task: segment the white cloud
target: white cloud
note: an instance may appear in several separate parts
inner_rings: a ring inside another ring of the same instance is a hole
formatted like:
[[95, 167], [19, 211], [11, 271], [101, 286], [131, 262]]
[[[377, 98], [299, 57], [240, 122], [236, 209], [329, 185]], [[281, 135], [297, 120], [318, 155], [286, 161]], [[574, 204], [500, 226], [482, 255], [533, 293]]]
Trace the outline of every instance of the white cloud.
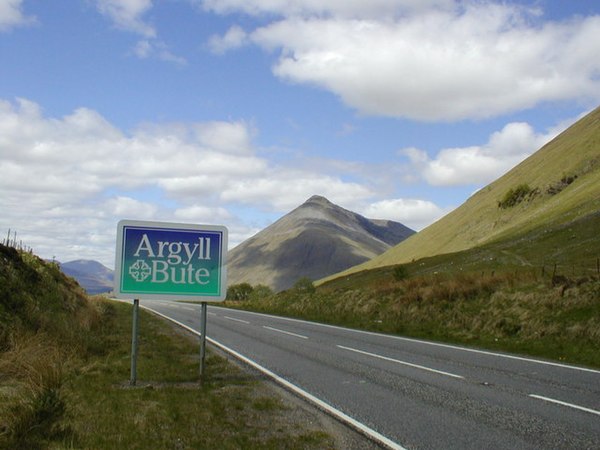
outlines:
[[121, 196], [116, 196], [106, 201], [102, 209], [112, 215], [112, 216], [126, 218], [132, 217], [138, 220], [149, 220], [155, 218], [159, 209], [154, 203], [140, 201], [131, 197]]
[[184, 220], [193, 223], [219, 223], [225, 221], [230, 221], [234, 216], [226, 209], [222, 207], [210, 207], [198, 205], [182, 208], [174, 210], [174, 216], [179, 220]]
[[258, 155], [259, 150], [253, 142], [256, 131], [252, 125], [244, 121], [160, 125], [147, 124], [129, 133], [120, 130], [95, 111], [82, 107], [63, 117], [46, 117], [38, 104], [24, 99], [11, 102], [0, 99], [0, 230], [17, 230], [26, 243], [44, 257], [56, 256], [63, 261], [80, 258], [92, 258], [112, 266], [116, 222], [122, 218], [169, 221], [218, 222], [235, 228], [231, 236], [232, 246], [257, 231], [252, 218], [241, 219], [231, 212], [236, 209], [286, 213], [314, 194], [327, 195], [333, 202], [345, 204], [372, 196], [373, 192], [360, 184], [318, 172], [313, 168], [301, 168], [293, 161], [287, 166], [273, 164]]
[[420, 11], [432, 7], [451, 7], [455, 4], [453, 0], [371, 0], [367, 1], [361, 0], [202, 0], [201, 2], [205, 10], [211, 11], [220, 14], [225, 14], [241, 12], [251, 15], [261, 15], [274, 14], [286, 17], [295, 16], [316, 16], [369, 17], [378, 17], [385, 18], [400, 12]]
[[248, 37], [246, 32], [241, 27], [234, 25], [228, 29], [228, 30], [223, 36], [213, 35], [209, 40], [208, 46], [213, 53], [222, 54], [230, 50], [245, 46], [248, 42]]
[[[542, 11], [507, 3], [432, 1], [415, 10], [417, 2], [397, 1], [365, 2], [307, 2], [215, 0], [204, 2], [205, 8], [219, 13], [242, 12], [249, 14], [272, 13], [280, 16], [265, 25], [247, 33], [248, 39], [266, 50], [281, 52], [273, 68], [274, 75], [291, 82], [315, 85], [336, 94], [346, 104], [365, 114], [410, 118], [427, 121], [446, 121], [491, 117], [529, 108], [546, 101], [577, 100], [594, 103], [600, 100], [600, 61], [597, 57], [600, 52], [600, 16], [579, 17], [563, 22], [543, 22]], [[228, 49], [224, 39], [214, 41], [221, 43], [220, 52]]]
[[493, 133], [486, 144], [479, 146], [441, 149], [434, 158], [429, 158], [426, 152], [415, 148], [404, 149], [400, 153], [408, 157], [412, 166], [421, 177], [430, 184], [436, 186], [481, 185], [487, 184], [499, 177], [532, 154], [570, 125], [574, 121], [566, 121], [544, 133], [538, 133], [527, 123], [517, 122], [508, 124], [501, 130]]
[[141, 17], [152, 8], [153, 4], [152, 0], [97, 0], [97, 7], [100, 12], [108, 17], [114, 22], [116, 26], [124, 30], [129, 31], [151, 38], [156, 36], [156, 32], [154, 28], [143, 21]]
[[165, 43], [156, 39], [144, 39], [139, 41], [133, 49], [133, 53], [140, 59], [148, 59], [153, 58], [168, 62], [171, 62], [182, 66], [187, 64], [187, 60], [184, 58], [176, 55], [169, 50]]
[[239, 154], [249, 154], [253, 152], [252, 141], [256, 131], [247, 123], [242, 121], [234, 122], [219, 122], [213, 121], [200, 124], [194, 127], [199, 141], [203, 145], [226, 153]]
[[15, 27], [26, 25], [33, 23], [36, 20], [32, 17], [30, 17], [23, 14], [22, 7], [23, 0], [0, 0], [0, 31], [7, 31]]
[[221, 197], [225, 202], [238, 202], [248, 204], [254, 204], [267, 210], [272, 209], [280, 211], [287, 211], [301, 204], [314, 194], [323, 195], [335, 204], [345, 204], [354, 203], [358, 200], [365, 199], [373, 195], [372, 191], [361, 184], [346, 182], [337, 177], [325, 175], [306, 170], [296, 170], [289, 168], [281, 168], [270, 171], [269, 175], [259, 179], [244, 179], [231, 182], [223, 190]]
[[418, 199], [388, 199], [373, 203], [363, 209], [363, 215], [370, 218], [377, 219], [384, 219], [397, 221], [415, 230], [419, 230], [439, 219], [452, 209], [443, 209], [430, 201]]
[[165, 43], [157, 37], [157, 32], [155, 28], [144, 20], [144, 16], [147, 15], [154, 5], [152, 0], [96, 0], [98, 11], [109, 18], [117, 28], [140, 35], [144, 38], [139, 40], [133, 48], [132, 53], [140, 59], [156, 59], [180, 65], [186, 65], [188, 60], [173, 53]]

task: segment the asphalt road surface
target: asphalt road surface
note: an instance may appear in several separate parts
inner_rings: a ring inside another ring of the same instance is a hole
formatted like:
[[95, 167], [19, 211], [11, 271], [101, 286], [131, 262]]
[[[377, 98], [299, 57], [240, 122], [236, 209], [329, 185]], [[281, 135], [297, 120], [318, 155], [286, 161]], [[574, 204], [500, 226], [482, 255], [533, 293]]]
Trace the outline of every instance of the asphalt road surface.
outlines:
[[[324, 404], [388, 447], [414, 449], [600, 449], [600, 371], [509, 355], [336, 327], [309, 322], [223, 308], [208, 305], [207, 336], [209, 341], [238, 353], [268, 371], [280, 381], [306, 393], [314, 401]], [[142, 302], [141, 305], [199, 331], [200, 305], [171, 302]]]

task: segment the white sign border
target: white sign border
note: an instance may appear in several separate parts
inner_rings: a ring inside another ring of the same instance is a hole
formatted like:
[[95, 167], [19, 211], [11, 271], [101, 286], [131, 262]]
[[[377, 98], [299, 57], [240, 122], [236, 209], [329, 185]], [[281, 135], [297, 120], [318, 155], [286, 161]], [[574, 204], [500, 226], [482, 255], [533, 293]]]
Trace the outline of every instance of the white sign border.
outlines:
[[[225, 226], [151, 221], [145, 221], [124, 219], [119, 221], [117, 227], [117, 234], [115, 260], [115, 268], [113, 286], [113, 294], [115, 298], [124, 299], [131, 299], [136, 298], [142, 300], [158, 301], [163, 300], [182, 300], [202, 302], [221, 302], [225, 300], [227, 288], [227, 258], [228, 230]], [[207, 296], [191, 294], [166, 294], [138, 293], [134, 294], [127, 292], [121, 292], [122, 265], [123, 251], [123, 238], [124, 230], [126, 226], [170, 230], [189, 230], [221, 233], [221, 245], [220, 256], [221, 260], [219, 292], [222, 294], [218, 296]]]

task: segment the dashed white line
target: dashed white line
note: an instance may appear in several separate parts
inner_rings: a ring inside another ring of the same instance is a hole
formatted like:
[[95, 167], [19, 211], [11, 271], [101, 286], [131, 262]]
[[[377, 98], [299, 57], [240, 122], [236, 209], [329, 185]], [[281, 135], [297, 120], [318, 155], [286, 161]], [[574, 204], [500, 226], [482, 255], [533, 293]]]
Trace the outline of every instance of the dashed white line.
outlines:
[[263, 328], [281, 333], [304, 339], [308, 339], [308, 337], [306, 336], [294, 333], [279, 329], [267, 326], [263, 326]]
[[334, 325], [311, 322], [306, 320], [290, 318], [271, 314], [260, 313], [248, 311], [243, 311], [244, 314], [252, 314], [262, 316], [271, 317], [278, 320], [309, 324], [313, 326], [323, 327], [355, 333], [381, 337], [395, 340], [418, 343], [431, 346], [451, 349], [496, 357], [516, 360], [538, 364], [592, 373], [600, 374], [600, 370], [577, 366], [513, 355], [458, 346], [450, 344], [445, 344], [436, 342], [398, 336], [368, 331], [353, 329]]
[[600, 416], [600, 411], [565, 402], [558, 400], [534, 394], [530, 394], [529, 397], [539, 399], [548, 402], [557, 404], [568, 407], [586, 412]]
[[224, 316], [224, 318], [230, 320], [243, 323], [246, 324], [250, 324], [250, 322], [248, 321], [236, 318], [227, 316]]
[[377, 354], [364, 351], [340, 345], [337, 345], [337, 347], [343, 349], [361, 354], [388, 361], [411, 367], [447, 376], [460, 379], [464, 379], [464, 377], [462, 376], [439, 370], [407, 362]]
[[[207, 337], [207, 341], [219, 348], [229, 353], [240, 360], [253, 367], [288, 389], [345, 423], [383, 445], [393, 450], [406, 450], [399, 443], [395, 442], [364, 424], [327, 403], [296, 385], [283, 378], [247, 357], [211, 338]], [[149, 308], [152, 312], [169, 320], [197, 335], [201, 335], [196, 330], [166, 315], [151, 309]]]

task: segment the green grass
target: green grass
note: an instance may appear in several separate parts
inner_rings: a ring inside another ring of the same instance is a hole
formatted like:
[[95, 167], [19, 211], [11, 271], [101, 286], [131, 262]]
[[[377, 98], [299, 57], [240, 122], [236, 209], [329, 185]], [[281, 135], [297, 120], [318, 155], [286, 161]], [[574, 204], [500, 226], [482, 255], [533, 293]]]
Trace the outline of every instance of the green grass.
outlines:
[[169, 323], [145, 311], [140, 311], [140, 321], [137, 387], [129, 387], [132, 306], [99, 298], [89, 299], [74, 281], [64, 276], [56, 265], [46, 263], [35, 256], [0, 245], [0, 448], [36, 450], [54, 448], [102, 449], [106, 448], [173, 449], [185, 448], [206, 449], [310, 449], [335, 448], [334, 439], [321, 431], [315, 415], [297, 406], [289, 406], [256, 376], [243, 371], [222, 357], [208, 351], [204, 383], [199, 382], [199, 341]]
[[[482, 246], [458, 252], [433, 256], [400, 265], [408, 275], [413, 277], [434, 274], [457, 275], [466, 273], [479, 274], [531, 273], [540, 275], [545, 274], [547, 280], [553, 274], [568, 276], [572, 278], [599, 275], [598, 260], [600, 256], [600, 213], [594, 213], [566, 224], [535, 229], [509, 239], [501, 239]], [[321, 284], [321, 287], [329, 290], [367, 288], [376, 289], [378, 285], [393, 277], [398, 265], [375, 268], [336, 278]]]
[[[500, 178], [474, 194], [462, 205], [438, 221], [379, 256], [367, 262], [326, 278], [324, 281], [362, 271], [390, 265], [403, 264], [428, 257], [467, 250], [501, 240], [510, 240], [536, 229], [557, 227], [597, 212], [600, 208], [600, 107], [575, 124], [537, 152]], [[512, 206], [508, 208], [499, 207], [506, 199]], [[525, 189], [536, 195], [520, 195]], [[520, 202], [512, 198], [516, 191]]]
[[332, 448], [332, 440], [317, 429], [306, 429], [289, 422], [289, 409], [254, 377], [242, 371], [223, 358], [209, 352], [206, 362], [205, 382], [200, 385], [198, 378], [198, 342], [180, 334], [162, 320], [142, 310], [140, 318], [140, 350], [138, 360], [138, 388], [128, 386], [131, 307], [118, 304], [113, 306], [118, 311], [112, 330], [121, 337], [122, 342], [105, 357], [95, 361], [72, 376], [68, 385], [67, 394], [72, 405], [69, 422], [75, 437], [74, 445], [78, 448], [207, 448], [237, 449], [242, 448]]
[[308, 294], [292, 290], [243, 302], [226, 302], [227, 306], [265, 312], [355, 328], [483, 348], [513, 352], [600, 368], [600, 353], [596, 350], [600, 336], [600, 276], [576, 278], [556, 277], [553, 285], [551, 275], [542, 275], [536, 271], [514, 271], [478, 273], [430, 273], [418, 275], [411, 274], [399, 281], [391, 268], [384, 268], [322, 285], [314, 293]]

